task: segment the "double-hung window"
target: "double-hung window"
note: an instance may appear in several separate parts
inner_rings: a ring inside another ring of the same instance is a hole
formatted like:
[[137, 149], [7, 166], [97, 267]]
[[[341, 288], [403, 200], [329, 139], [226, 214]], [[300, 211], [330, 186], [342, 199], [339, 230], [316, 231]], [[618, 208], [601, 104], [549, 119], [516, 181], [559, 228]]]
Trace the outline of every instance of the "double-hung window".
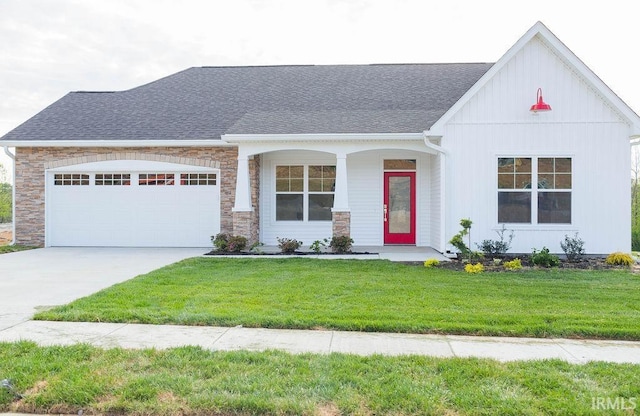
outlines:
[[571, 224], [572, 159], [565, 157], [500, 157], [498, 161], [497, 173], [498, 177], [498, 223], [547, 224]]
[[328, 221], [332, 219], [331, 210], [334, 199], [336, 166], [322, 165], [277, 165], [276, 170], [276, 221]]

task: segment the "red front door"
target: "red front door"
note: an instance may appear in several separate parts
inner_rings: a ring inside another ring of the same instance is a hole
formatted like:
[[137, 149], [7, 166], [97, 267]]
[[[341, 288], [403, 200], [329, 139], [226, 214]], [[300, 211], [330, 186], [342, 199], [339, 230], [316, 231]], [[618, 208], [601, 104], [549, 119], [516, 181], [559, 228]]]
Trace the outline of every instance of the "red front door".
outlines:
[[416, 216], [415, 213], [415, 172], [384, 172], [384, 204], [383, 208], [384, 220], [384, 244], [415, 244], [416, 240], [415, 229]]

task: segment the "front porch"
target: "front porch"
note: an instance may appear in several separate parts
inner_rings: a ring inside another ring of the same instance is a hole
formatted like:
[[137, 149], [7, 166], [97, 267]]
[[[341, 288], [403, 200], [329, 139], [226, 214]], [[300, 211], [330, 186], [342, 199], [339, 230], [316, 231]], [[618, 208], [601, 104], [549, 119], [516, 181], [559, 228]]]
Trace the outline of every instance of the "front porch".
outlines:
[[[233, 234], [245, 236], [251, 243], [259, 241], [274, 247], [281, 236], [307, 242], [334, 236], [350, 236], [359, 246], [376, 247], [398, 244], [432, 247], [439, 251], [445, 247], [443, 233], [443, 154], [420, 133], [390, 137], [386, 135], [301, 137], [224, 135], [222, 139], [228, 143], [238, 145], [238, 163], [233, 211]], [[387, 250], [376, 249], [383, 257]]]

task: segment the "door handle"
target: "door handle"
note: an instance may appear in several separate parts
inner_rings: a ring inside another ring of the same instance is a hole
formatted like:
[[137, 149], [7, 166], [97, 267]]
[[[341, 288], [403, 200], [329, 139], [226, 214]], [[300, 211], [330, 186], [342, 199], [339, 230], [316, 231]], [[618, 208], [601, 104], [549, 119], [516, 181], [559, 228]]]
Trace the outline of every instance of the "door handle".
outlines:
[[388, 209], [387, 204], [383, 204], [383, 208], [384, 222], [387, 222], [388, 220], [387, 216], [388, 212]]

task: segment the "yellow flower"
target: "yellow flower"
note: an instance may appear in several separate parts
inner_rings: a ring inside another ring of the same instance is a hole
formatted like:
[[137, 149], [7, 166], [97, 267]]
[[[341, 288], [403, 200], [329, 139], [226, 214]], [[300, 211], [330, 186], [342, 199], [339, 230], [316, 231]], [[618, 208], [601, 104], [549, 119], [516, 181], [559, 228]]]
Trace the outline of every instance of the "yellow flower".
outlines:
[[484, 265], [480, 263], [476, 263], [475, 265], [473, 264], [467, 264], [465, 267], [465, 271], [468, 273], [476, 274], [477, 273], [482, 273], [484, 270]]

